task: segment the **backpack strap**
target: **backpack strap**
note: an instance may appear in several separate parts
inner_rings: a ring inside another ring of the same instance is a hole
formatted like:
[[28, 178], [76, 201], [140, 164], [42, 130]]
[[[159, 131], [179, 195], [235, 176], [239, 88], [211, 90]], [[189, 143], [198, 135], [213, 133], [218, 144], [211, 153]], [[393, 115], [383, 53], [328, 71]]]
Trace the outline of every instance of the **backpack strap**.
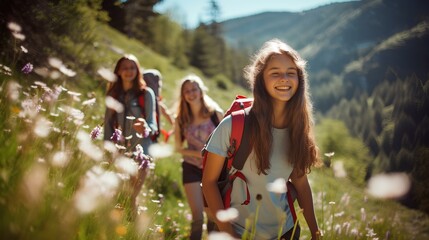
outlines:
[[[151, 138], [153, 142], [156, 142], [158, 137], [159, 136], [161, 131], [160, 127], [159, 110], [159, 106], [157, 102], [158, 100], [156, 96], [155, 99], [155, 110], [154, 108], [155, 115], [155, 119], [158, 129], [158, 131], [154, 133], [152, 133]], [[145, 89], [143, 89], [140, 93], [138, 97], [138, 103], [141, 109], [142, 114], [144, 119], [145, 117], [146, 119], [145, 102]]]
[[296, 210], [295, 212], [294, 202], [296, 198], [296, 190], [294, 186], [291, 181], [288, 180], [286, 183], [287, 189], [287, 199], [290, 211], [293, 218], [293, 222], [295, 223], [297, 219]]
[[[246, 145], [242, 145], [243, 136], [245, 133], [244, 129], [249, 124], [245, 124], [245, 120], [250, 118], [245, 116], [248, 115], [248, 112], [243, 109], [231, 113], [232, 123], [231, 127], [230, 146], [228, 149], [227, 166], [226, 166], [228, 173], [232, 166], [241, 165], [234, 173], [228, 176], [230, 183], [231, 183], [224, 197], [224, 205], [225, 209], [229, 208], [230, 206], [232, 187], [232, 182], [237, 178], [239, 178], [246, 183], [246, 198], [241, 205], [248, 205], [250, 202], [250, 193], [247, 184], [247, 180], [243, 173], [240, 171], [244, 165], [250, 152], [250, 144], [248, 143], [249, 137], [244, 139], [248, 141]], [[237, 155], [240, 151], [238, 150], [246, 148], [242, 153], [248, 153], [244, 154]], [[234, 161], [237, 156], [239, 158], [235, 161]], [[240, 146], [246, 146], [241, 148]]]
[[239, 110], [231, 113], [232, 123], [231, 128], [230, 145], [228, 149], [227, 156], [228, 154], [228, 160], [227, 167], [228, 171], [231, 169], [233, 161], [235, 157], [235, 155], [241, 144], [242, 136], [244, 128], [245, 115], [245, 111], [243, 110]]
[[141, 111], [144, 117], [145, 117], [145, 103], [144, 94], [145, 92], [146, 91], [142, 90], [139, 95], [138, 98], [138, 102], [142, 110], [143, 111]]

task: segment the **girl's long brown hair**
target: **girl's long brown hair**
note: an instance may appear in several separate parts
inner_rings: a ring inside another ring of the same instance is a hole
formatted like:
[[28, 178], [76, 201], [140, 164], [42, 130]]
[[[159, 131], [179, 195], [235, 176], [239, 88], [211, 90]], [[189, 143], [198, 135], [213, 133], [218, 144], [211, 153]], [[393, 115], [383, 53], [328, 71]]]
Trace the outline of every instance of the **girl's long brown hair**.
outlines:
[[190, 105], [186, 101], [184, 97], [183, 90], [185, 84], [189, 82], [196, 83], [198, 87], [201, 92], [201, 100], [202, 106], [200, 110], [200, 115], [205, 118], [210, 117], [212, 113], [216, 110], [216, 105], [206, 94], [207, 88], [199, 76], [191, 74], [182, 79], [180, 89], [180, 98], [177, 110], [177, 120], [181, 130], [181, 136], [183, 136], [183, 129], [185, 128], [193, 121], [194, 117], [191, 110]]
[[273, 138], [271, 130], [272, 126], [273, 110], [271, 98], [265, 87], [263, 76], [263, 72], [268, 62], [273, 55], [279, 55], [284, 54], [290, 57], [297, 66], [299, 83], [298, 89], [294, 96], [290, 99], [286, 105], [286, 123], [289, 130], [291, 142], [288, 155], [289, 162], [297, 169], [299, 174], [304, 174], [310, 172], [312, 166], [321, 164], [318, 155], [318, 151], [312, 131], [313, 120], [312, 111], [312, 104], [308, 90], [308, 85], [307, 74], [305, 69], [306, 63], [295, 50], [285, 43], [277, 39], [272, 39], [264, 44], [257, 54], [252, 58], [252, 62], [246, 67], [244, 73], [253, 91], [254, 102], [250, 112], [252, 137], [254, 149], [258, 160], [257, 165], [259, 173], [267, 174], [267, 171], [270, 167], [270, 153], [272, 146]]
[[136, 66], [137, 70], [137, 74], [135, 80], [134, 78], [133, 84], [132, 91], [138, 92], [142, 90], [146, 87], [146, 84], [144, 80], [141, 72], [142, 70], [141, 68], [138, 60], [134, 55], [130, 54], [126, 54], [118, 60], [115, 67], [114, 72], [117, 78], [115, 82], [109, 82], [109, 83], [107, 87], [107, 95], [116, 98], [123, 92], [122, 80], [120, 76], [119, 75], [119, 70], [121, 65], [124, 60], [129, 60], [133, 62]]

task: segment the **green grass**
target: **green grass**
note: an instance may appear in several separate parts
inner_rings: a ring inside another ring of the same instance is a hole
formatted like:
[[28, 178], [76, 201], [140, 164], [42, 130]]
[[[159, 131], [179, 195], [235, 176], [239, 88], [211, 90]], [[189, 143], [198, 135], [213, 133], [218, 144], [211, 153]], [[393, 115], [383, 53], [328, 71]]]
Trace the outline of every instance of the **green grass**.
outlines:
[[[125, 176], [113, 163], [115, 157], [104, 149], [103, 140], [85, 141], [78, 132], [83, 131], [85, 136], [103, 119], [104, 107], [104, 81], [98, 76], [89, 74], [81, 78], [98, 82], [95, 89], [80, 89], [68, 83], [69, 79], [63, 76], [59, 80], [43, 79], [47, 84], [46, 88], [35, 84], [35, 74], [21, 75], [14, 69], [13, 77], [0, 73], [1, 84], [0, 105], [0, 125], [2, 129], [0, 151], [0, 231], [4, 239], [159, 239], [185, 239], [190, 229], [190, 214], [181, 183], [180, 155], [176, 154], [155, 161], [156, 166], [147, 179], [140, 197], [141, 215], [134, 221], [128, 221], [126, 208], [121, 208], [127, 201], [127, 181], [120, 178]], [[427, 215], [408, 209], [393, 201], [375, 200], [366, 195], [365, 190], [347, 179], [335, 179], [330, 168], [312, 170], [310, 178], [313, 189], [316, 213], [320, 226], [325, 231], [325, 239], [385, 239], [388, 232], [391, 239], [426, 239], [429, 235], [429, 221]], [[166, 59], [153, 52], [137, 41], [130, 39], [107, 27], [100, 25], [99, 32], [101, 37], [94, 50], [99, 65], [112, 69], [120, 55], [111, 49], [121, 48], [124, 52], [136, 54], [145, 68], [159, 68], [164, 76], [164, 96], [169, 106], [174, 103], [177, 89], [177, 81], [190, 72], [201, 74], [197, 69], [178, 70]], [[236, 94], [249, 95], [248, 91], [229, 83], [227, 91], [216, 88], [216, 81], [205, 79], [210, 89], [209, 93], [225, 110]], [[47, 88], [67, 83], [69, 90], [81, 93], [80, 100], [64, 91], [53, 101], [42, 100]], [[16, 99], [10, 98], [10, 82], [20, 83], [21, 88], [16, 89], [20, 96]], [[306, 225], [302, 224], [303, 230], [301, 239], [311, 239]], [[81, 102], [96, 97], [96, 104], [83, 106]], [[35, 129], [48, 130], [47, 136], [37, 135]], [[64, 153], [64, 162], [58, 161], [56, 153]], [[85, 213], [81, 208], [90, 206], [94, 206]], [[38, 127], [42, 122], [48, 122], [47, 127]], [[102, 154], [101, 158], [91, 155], [98, 152]], [[368, 232], [374, 232], [376, 236], [368, 237]], [[86, 204], [76, 204], [80, 201], [87, 201]], [[168, 143], [173, 144], [173, 138]]]

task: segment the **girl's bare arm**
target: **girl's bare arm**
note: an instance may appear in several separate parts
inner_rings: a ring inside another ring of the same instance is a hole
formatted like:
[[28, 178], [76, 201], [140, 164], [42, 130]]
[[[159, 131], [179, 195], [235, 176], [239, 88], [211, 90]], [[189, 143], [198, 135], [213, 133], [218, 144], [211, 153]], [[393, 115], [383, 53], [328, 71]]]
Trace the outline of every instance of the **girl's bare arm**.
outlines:
[[312, 235], [312, 239], [317, 239], [319, 233], [319, 229], [314, 211], [313, 201], [311, 188], [306, 174], [300, 176], [294, 171], [291, 176], [292, 183], [293, 183], [297, 191], [297, 196], [298, 202], [303, 211], [304, 216]]
[[[225, 159], [224, 157], [210, 152], [209, 151], [204, 169], [202, 184], [202, 190], [208, 205], [208, 207], [212, 216], [216, 216], [217, 211], [224, 209], [224, 205], [221, 196], [217, 183], [219, 177], [223, 167]], [[215, 217], [215, 221], [220, 231], [226, 232], [233, 236], [237, 237], [230, 223], [221, 222]]]

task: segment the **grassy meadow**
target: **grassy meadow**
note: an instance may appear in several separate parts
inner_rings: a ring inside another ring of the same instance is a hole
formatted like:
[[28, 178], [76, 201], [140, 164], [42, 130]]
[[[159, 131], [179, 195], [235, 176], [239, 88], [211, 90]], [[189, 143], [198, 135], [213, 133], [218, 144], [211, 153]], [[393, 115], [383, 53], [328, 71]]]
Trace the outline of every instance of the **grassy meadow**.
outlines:
[[[28, 75], [11, 62], [2, 62], [0, 68], [1, 90], [0, 99], [0, 121], [2, 132], [0, 136], [0, 229], [1, 239], [77, 239], [81, 240], [106, 239], [186, 239], [190, 228], [190, 213], [181, 183], [180, 156], [172, 151], [173, 139], [159, 144], [153, 155], [155, 159], [140, 196], [139, 216], [133, 221], [128, 220], [126, 207], [129, 189], [127, 180], [135, 168], [131, 160], [120, 157], [115, 146], [103, 142], [101, 136], [91, 137], [92, 130], [102, 124], [104, 112], [104, 93], [106, 81], [99, 73], [87, 73], [83, 75], [58, 61], [62, 56], [54, 56], [46, 66], [36, 66]], [[354, 153], [365, 150], [353, 140], [347, 145], [337, 145], [339, 149], [330, 149], [335, 155], [322, 155], [323, 159], [332, 162], [343, 159], [347, 176], [338, 176], [332, 167], [315, 168], [309, 176], [313, 190], [316, 214], [325, 239], [429, 239], [429, 219], [427, 215], [406, 208], [394, 201], [374, 198], [367, 193], [365, 184], [354, 181], [356, 172], [363, 179], [361, 166], [348, 149]], [[192, 72], [202, 76], [197, 69], [178, 70], [166, 59], [155, 53], [137, 41], [128, 38], [105, 26], [100, 26], [98, 30], [99, 40], [88, 54], [93, 54], [99, 66], [113, 70], [116, 60], [124, 53], [134, 53], [144, 68], [158, 68], [164, 76], [164, 88], [162, 93], [168, 106], [173, 107], [177, 96], [178, 81], [187, 74]], [[205, 79], [210, 90], [209, 93], [225, 110], [236, 94], [250, 95], [247, 90], [226, 81], [227, 90], [218, 89], [215, 79]], [[328, 125], [317, 124], [318, 142], [325, 147], [327, 139], [345, 144], [344, 138], [353, 139], [349, 136], [338, 137], [335, 131], [329, 130]], [[306, 223], [301, 221], [302, 232], [301, 239], [311, 239]], [[89, 83], [84, 85], [76, 83], [76, 79]], [[317, 123], [329, 121], [318, 117]], [[172, 127], [163, 122], [167, 129]]]

